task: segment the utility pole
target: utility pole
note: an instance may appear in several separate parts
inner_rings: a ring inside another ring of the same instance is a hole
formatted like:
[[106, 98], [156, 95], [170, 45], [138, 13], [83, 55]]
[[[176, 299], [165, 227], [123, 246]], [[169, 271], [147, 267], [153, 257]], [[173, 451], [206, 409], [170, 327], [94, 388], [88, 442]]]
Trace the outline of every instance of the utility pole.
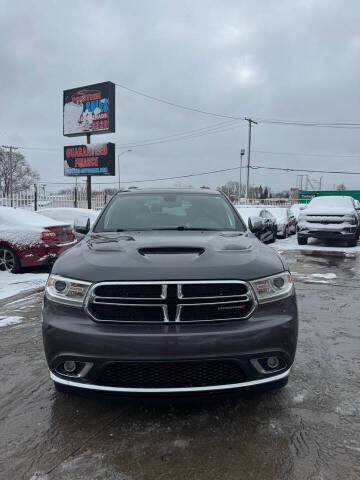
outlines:
[[245, 118], [245, 120], [249, 122], [248, 139], [247, 164], [247, 174], [246, 193], [246, 199], [249, 200], [249, 181], [250, 169], [251, 149], [251, 135], [252, 123], [257, 124], [259, 123], [255, 121], [250, 118]]
[[238, 201], [240, 205], [241, 194], [242, 178], [242, 165], [243, 157], [245, 153], [245, 149], [242, 148], [240, 151], [240, 167], [239, 184], [239, 199]]
[[2, 145], [3, 148], [8, 149], [9, 149], [9, 168], [10, 172], [9, 179], [9, 186], [10, 200], [10, 204], [12, 208], [13, 206], [13, 163], [12, 154], [13, 150], [17, 150], [19, 148], [18, 147]]

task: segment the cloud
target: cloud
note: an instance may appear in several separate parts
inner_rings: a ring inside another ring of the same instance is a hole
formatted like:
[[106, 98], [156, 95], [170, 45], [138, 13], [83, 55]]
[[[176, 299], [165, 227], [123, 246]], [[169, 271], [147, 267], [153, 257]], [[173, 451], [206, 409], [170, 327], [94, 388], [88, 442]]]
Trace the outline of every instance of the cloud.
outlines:
[[[36, 2], [3, 1], [0, 22], [1, 102], [0, 131], [1, 143], [27, 146], [58, 147], [57, 151], [24, 150], [26, 157], [40, 173], [44, 183], [71, 181], [63, 176], [62, 145], [81, 143], [84, 138], [68, 139], [62, 136], [62, 90], [101, 81], [111, 80], [168, 100], [224, 114], [318, 121], [358, 121], [359, 87], [359, 50], [358, 17], [360, 6], [356, 0], [313, 1], [298, 0], [273, 2], [228, 0], [223, 2], [207, 0], [172, 2], [164, 0], [144, 1], [74, 1], [70, 3], [44, 0]], [[260, 125], [253, 128], [253, 165], [329, 169], [355, 169], [355, 157], [331, 157], [335, 153], [356, 153], [360, 151], [358, 131]], [[213, 135], [206, 135], [181, 141], [136, 148], [123, 159], [122, 178], [126, 180], [178, 175], [238, 165], [240, 148], [247, 146], [247, 130], [245, 126]], [[221, 119], [178, 109], [140, 97], [117, 88], [117, 132], [113, 135], [98, 137], [94, 141], [113, 141], [119, 145], [199, 128], [218, 123]], [[258, 170], [251, 173], [251, 183], [271, 185], [274, 189], [287, 188], [296, 184], [296, 174]], [[191, 184], [216, 186], [237, 177], [237, 172], [192, 178]], [[350, 188], [358, 188], [358, 178], [324, 175], [323, 186], [328, 187], [343, 182]], [[258, 154], [255, 150], [294, 152], [317, 152], [329, 156], [315, 157]], [[158, 182], [158, 185], [172, 185], [173, 182]], [[117, 181], [111, 178], [100, 181]]]

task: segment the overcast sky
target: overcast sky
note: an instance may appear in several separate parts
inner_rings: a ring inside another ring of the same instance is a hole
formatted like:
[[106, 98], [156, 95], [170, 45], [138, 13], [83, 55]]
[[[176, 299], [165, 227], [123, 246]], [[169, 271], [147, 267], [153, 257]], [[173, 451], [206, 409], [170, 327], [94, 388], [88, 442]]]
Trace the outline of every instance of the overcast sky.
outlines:
[[[1, 87], [0, 144], [54, 149], [49, 151], [21, 150], [33, 167], [38, 170], [44, 183], [75, 181], [63, 175], [63, 146], [84, 143], [83, 137], [68, 138], [62, 136], [62, 90], [109, 80], [170, 101], [231, 116], [245, 116], [306, 121], [360, 123], [359, 104], [360, 36], [360, 4], [358, 0], [289, 0], [283, 1], [201, 0], [181, 1], [161, 0], [103, 1], [0, 0], [0, 83]], [[359, 171], [360, 131], [356, 129], [316, 128], [263, 124], [253, 127], [253, 165], [314, 169]], [[240, 148], [247, 148], [247, 124], [239, 121], [235, 128], [215, 134], [149, 146], [137, 147], [121, 158], [123, 181], [182, 175], [238, 166]], [[113, 141], [121, 153], [121, 144], [141, 143], [145, 140], [171, 135], [232, 121], [171, 107], [116, 88], [116, 134], [96, 136], [93, 141]], [[259, 170], [251, 172], [251, 183], [271, 186], [274, 191], [296, 185], [296, 173]], [[184, 179], [181, 184], [217, 186], [238, 177], [238, 171]], [[360, 176], [326, 174], [323, 178], [323, 187], [328, 188], [343, 182], [349, 188], [360, 188]], [[92, 182], [114, 182], [118, 177], [96, 177]], [[143, 184], [147, 186], [174, 185], [175, 180]], [[264, 154], [263, 152], [292, 152], [300, 155]], [[319, 179], [321, 174], [312, 174], [310, 178]]]

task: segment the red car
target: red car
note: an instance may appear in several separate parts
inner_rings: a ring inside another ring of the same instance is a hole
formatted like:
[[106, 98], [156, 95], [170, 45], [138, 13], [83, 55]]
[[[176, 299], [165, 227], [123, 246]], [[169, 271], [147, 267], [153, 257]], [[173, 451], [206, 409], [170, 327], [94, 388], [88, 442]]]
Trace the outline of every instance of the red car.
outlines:
[[40, 266], [50, 264], [58, 257], [60, 253], [76, 244], [77, 240], [72, 226], [26, 210], [7, 207], [0, 207], [0, 271], [7, 271], [15, 273], [24, 267]]

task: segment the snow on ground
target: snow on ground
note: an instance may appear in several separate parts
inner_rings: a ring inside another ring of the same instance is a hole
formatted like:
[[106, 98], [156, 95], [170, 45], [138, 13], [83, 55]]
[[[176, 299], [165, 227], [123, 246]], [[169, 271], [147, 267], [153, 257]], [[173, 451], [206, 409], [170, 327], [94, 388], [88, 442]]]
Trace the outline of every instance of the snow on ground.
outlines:
[[4, 271], [0, 271], [0, 299], [7, 298], [25, 291], [30, 290], [37, 288], [44, 287], [48, 277], [48, 274], [44, 273], [34, 273], [14, 274]]
[[332, 279], [337, 278], [337, 275], [333, 273], [318, 274], [314, 273], [316, 274], [311, 274], [311, 276], [317, 278]]
[[280, 252], [291, 250], [312, 251], [316, 251], [343, 252], [351, 255], [360, 253], [360, 244], [355, 247], [347, 247], [344, 243], [340, 243], [335, 242], [331, 243], [325, 243], [320, 241], [316, 239], [309, 239], [307, 245], [298, 245], [296, 235], [293, 235], [285, 239], [276, 240], [276, 242], [271, 246]]
[[2, 317], [0, 315], [0, 327], [17, 324], [22, 322], [23, 318], [23, 317], [18, 316]]

